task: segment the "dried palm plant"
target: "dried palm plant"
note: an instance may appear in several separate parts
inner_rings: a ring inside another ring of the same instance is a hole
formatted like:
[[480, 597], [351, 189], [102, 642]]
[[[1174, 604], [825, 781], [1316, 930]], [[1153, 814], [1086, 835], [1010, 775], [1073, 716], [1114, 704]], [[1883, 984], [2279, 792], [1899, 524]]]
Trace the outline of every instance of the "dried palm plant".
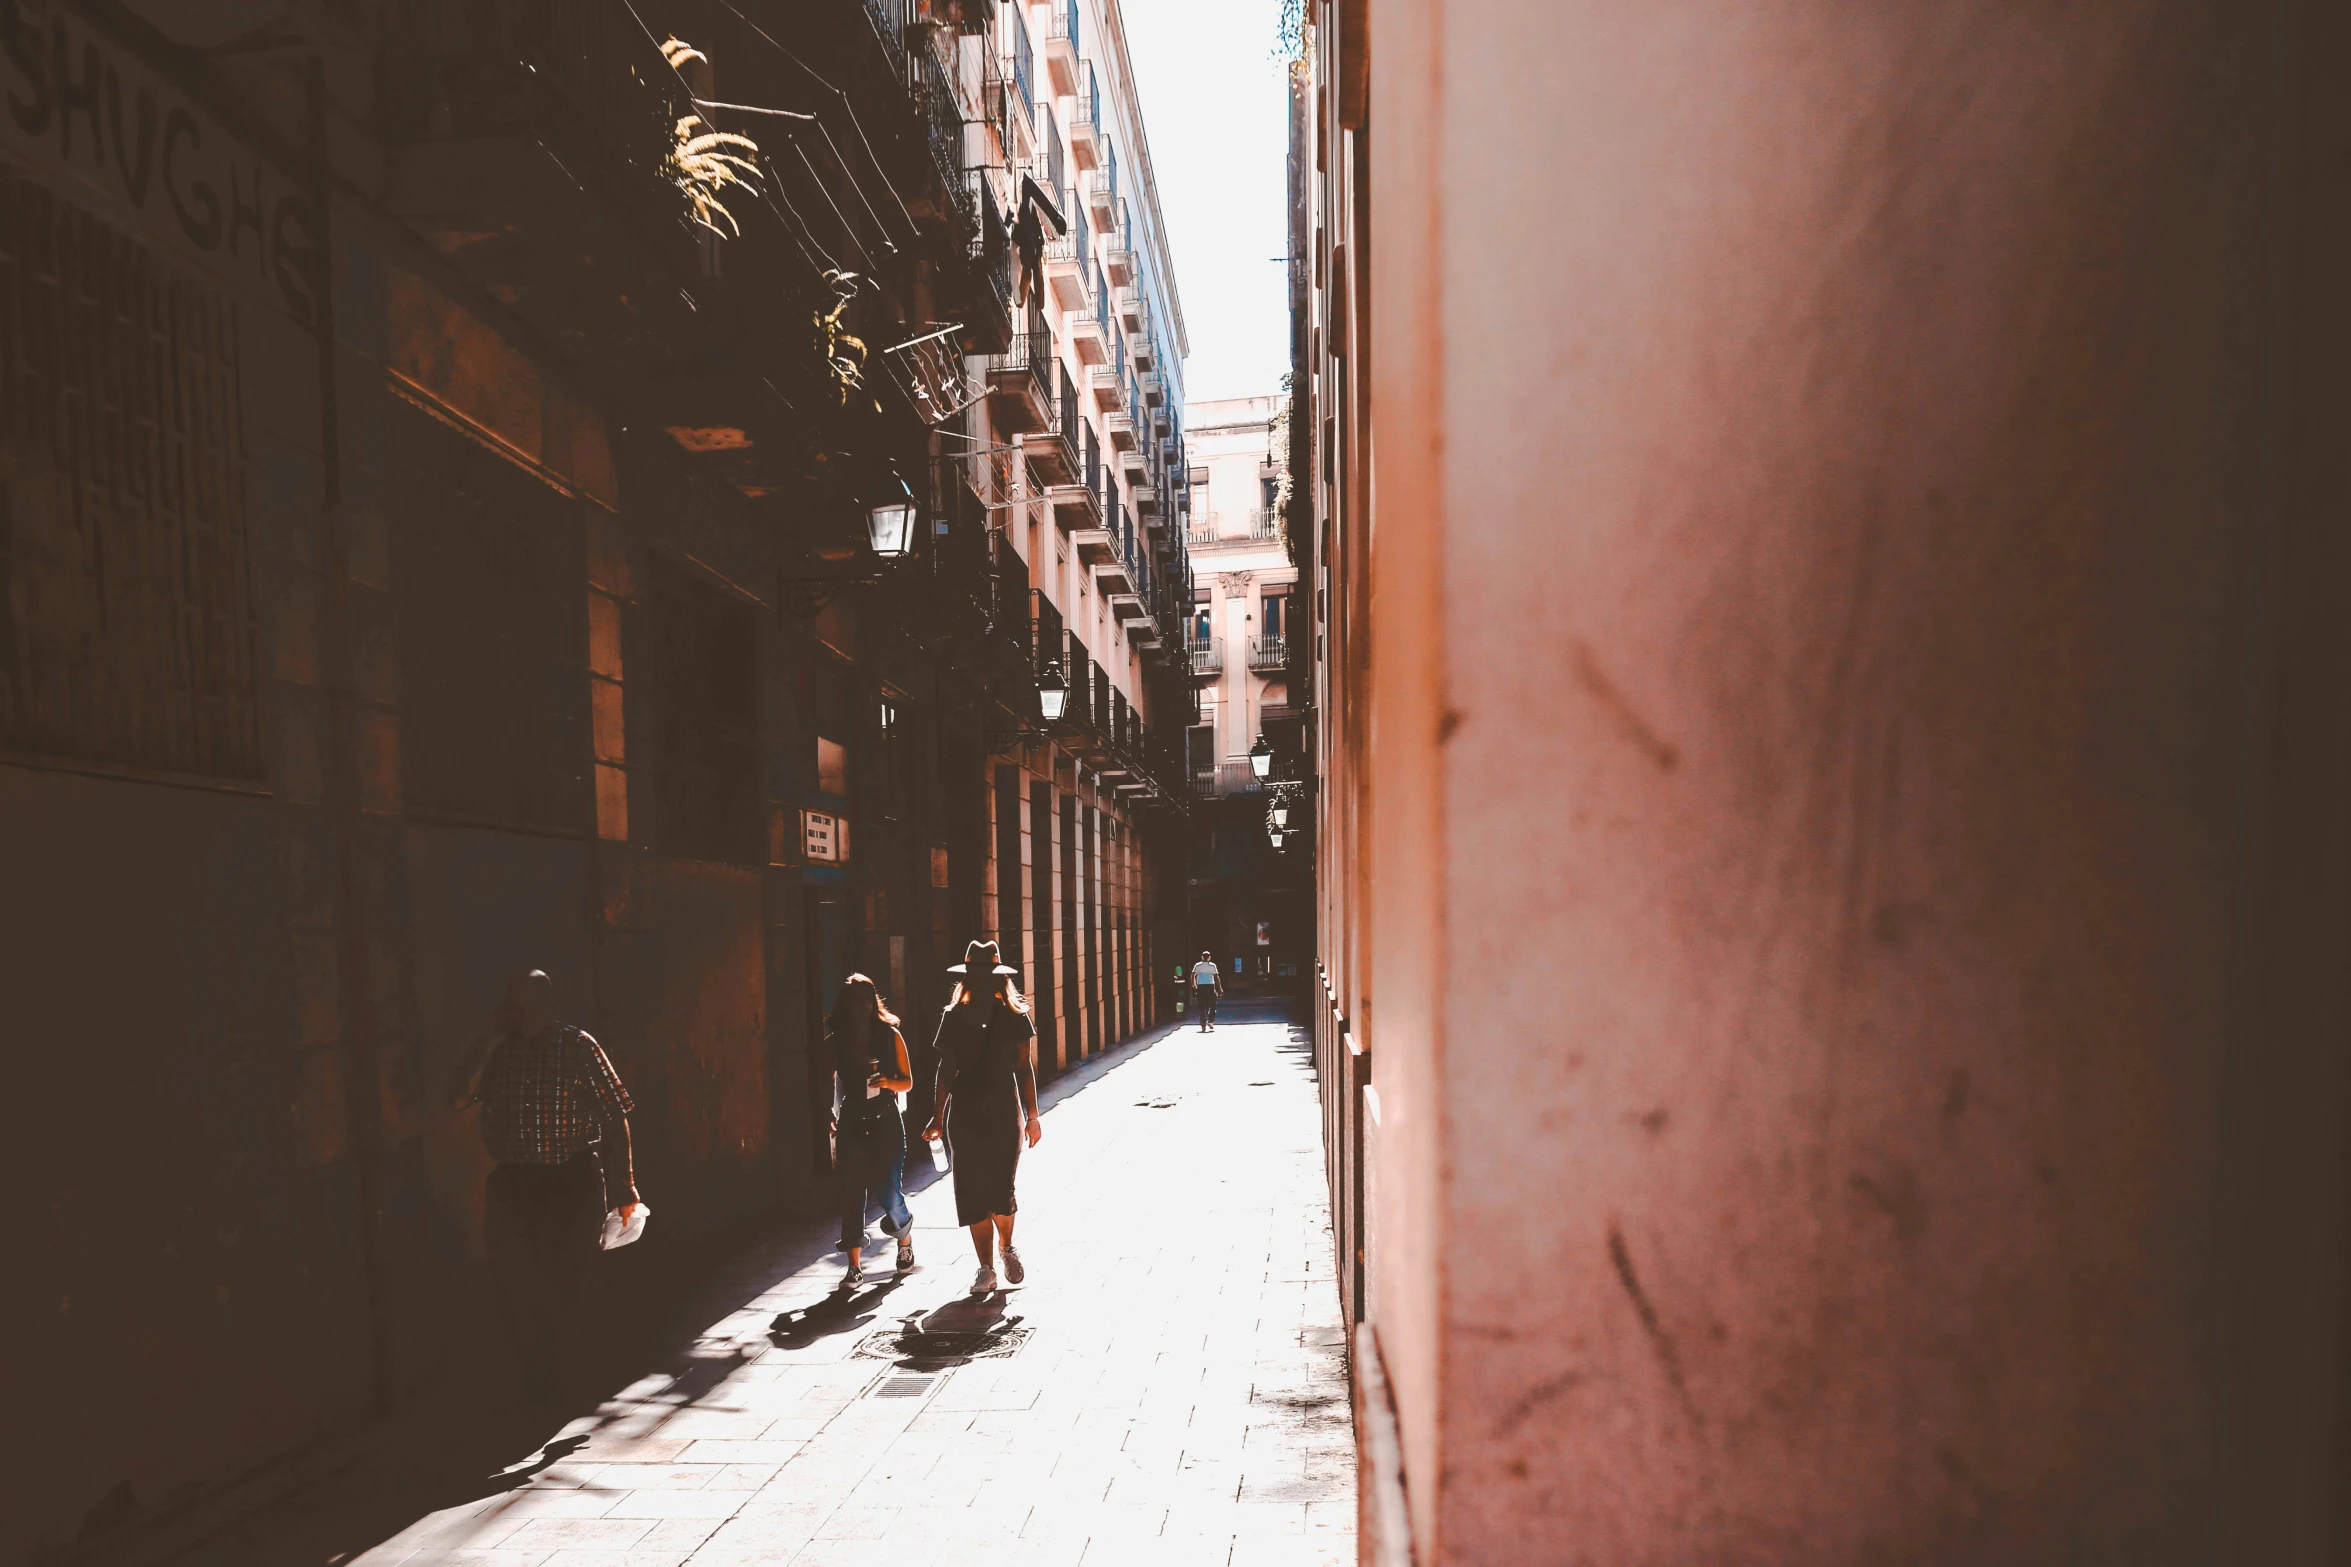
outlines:
[[693, 210], [694, 222], [714, 232], [739, 238], [740, 229], [721, 197], [728, 186], [756, 189], [759, 149], [751, 137], [712, 129], [697, 115], [686, 115], [675, 123], [672, 146], [663, 163], [663, 173], [685, 195]]
[[863, 280], [859, 274], [835, 268], [824, 274], [824, 281], [834, 290], [835, 302], [830, 310], [814, 314], [818, 347], [837, 386], [844, 407], [851, 392], [861, 387], [868, 348], [863, 340], [843, 330], [843, 322]]

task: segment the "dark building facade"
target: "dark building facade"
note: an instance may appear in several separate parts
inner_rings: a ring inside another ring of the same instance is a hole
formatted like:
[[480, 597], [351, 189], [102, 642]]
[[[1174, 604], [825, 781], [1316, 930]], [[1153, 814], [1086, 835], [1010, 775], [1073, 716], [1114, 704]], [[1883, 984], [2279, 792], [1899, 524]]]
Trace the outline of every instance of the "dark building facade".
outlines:
[[[22, 1051], [6, 1120], [20, 1219], [4, 1292], [11, 1399], [43, 1437], [13, 1464], [0, 1561], [138, 1526], [298, 1446], [476, 1373], [496, 1344], [478, 1264], [482, 1150], [444, 1085], [512, 970], [548, 969], [563, 1012], [602, 1038], [635, 1096], [639, 1177], [672, 1258], [823, 1195], [821, 1010], [846, 971], [863, 968], [916, 1020], [942, 1000], [941, 968], [994, 922], [1004, 800], [1075, 823], [1047, 921], [1099, 909], [1114, 872], [1148, 911], [1164, 826], [1146, 809], [1118, 813], [1115, 857], [1076, 853], [1106, 766], [1147, 773], [1142, 714], [1062, 732], [1097, 768], [1004, 791], [1005, 769], [1044, 756], [1035, 601], [965, 415], [973, 356], [1005, 353], [1010, 325], [1002, 222], [974, 172], [982, 94], [1009, 13], [983, 0], [739, 7], [724, 0], [187, 7], [0, 0], [0, 983]], [[1051, 998], [1073, 1061], [1154, 1016], [1138, 914], [1109, 959], [1089, 931]], [[901, 497], [916, 509], [908, 554], [877, 558], [867, 514]]]

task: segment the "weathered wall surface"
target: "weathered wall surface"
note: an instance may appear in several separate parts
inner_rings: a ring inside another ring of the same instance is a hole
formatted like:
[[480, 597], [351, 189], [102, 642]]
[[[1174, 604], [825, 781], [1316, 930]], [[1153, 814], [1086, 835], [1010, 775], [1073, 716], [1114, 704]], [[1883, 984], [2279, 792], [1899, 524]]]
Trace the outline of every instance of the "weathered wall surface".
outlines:
[[[274, 808], [252, 797], [0, 768], [0, 945], [12, 1043], [6, 1160], [14, 1219], [0, 1331], [8, 1336], [4, 1393], [22, 1409], [41, 1412], [41, 1439], [18, 1445], [10, 1512], [37, 1520], [42, 1492], [73, 1497], [75, 1516], [123, 1483], [152, 1498], [183, 1473], [170, 1452], [283, 1447], [367, 1397], [367, 1324], [352, 1169], [339, 1083], [298, 1041], [318, 1023], [299, 1014], [301, 949], [288, 941]], [[270, 1362], [288, 1367], [267, 1401], [250, 1398], [252, 1368]]]
[[[2141, 3], [2075, 9], [1375, 4], [1374, 301], [1382, 433], [1373, 595], [1380, 773], [1370, 1019], [1383, 1115], [1374, 1304], [1404, 1417], [1416, 1529], [1431, 1563], [2313, 1562], [2334, 1559], [2345, 949], [2345, 717], [2351, 564], [2343, 549], [2344, 37], [2320, 8]], [[1426, 853], [1442, 864], [1431, 907], [1396, 912]], [[1405, 663], [1443, 650], [1433, 702]], [[1410, 787], [1425, 757], [1442, 767], [1437, 798]]]

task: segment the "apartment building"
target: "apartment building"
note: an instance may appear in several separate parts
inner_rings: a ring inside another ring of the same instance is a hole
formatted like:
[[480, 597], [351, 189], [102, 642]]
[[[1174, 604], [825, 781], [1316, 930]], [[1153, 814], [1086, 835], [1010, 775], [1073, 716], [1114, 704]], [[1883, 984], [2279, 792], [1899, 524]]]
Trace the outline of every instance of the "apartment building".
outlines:
[[1287, 398], [1263, 396], [1197, 402], [1189, 410], [1191, 460], [1189, 534], [1195, 584], [1185, 643], [1199, 709], [1186, 741], [1186, 759], [1197, 807], [1189, 869], [1191, 949], [1215, 952], [1233, 987], [1252, 990], [1296, 982], [1310, 955], [1302, 779], [1295, 775], [1300, 709], [1291, 702], [1289, 634], [1295, 619], [1298, 572], [1289, 557], [1281, 511], [1287, 485]]
[[1318, 602], [1308, 734], [1320, 843], [1318, 1056], [1364, 1477], [1360, 1559], [1377, 1567], [1765, 1561], [2321, 1566], [2351, 1551], [2351, 1129], [2345, 951], [2351, 950], [2351, 469], [2343, 461], [2351, 13], [2338, 6], [2103, 6], [1763, 7], [1307, 0], [1291, 173], [1299, 489], [1291, 536]]
[[[26, 1169], [5, 1305], [17, 1418], [42, 1432], [0, 1517], [0, 1561], [161, 1521], [307, 1441], [495, 1371], [500, 1341], [481, 1270], [481, 1139], [447, 1101], [446, 1076], [517, 968], [546, 967], [564, 1014], [602, 1039], [633, 1094], [639, 1183], [660, 1217], [627, 1274], [652, 1288], [748, 1222], [828, 1205], [822, 1013], [847, 971], [866, 970], [921, 1027], [964, 940], [1004, 926], [1045, 1006], [1057, 1066], [1147, 1019], [1159, 836], [1184, 813], [1180, 373], [1184, 335], [1115, 7], [883, 0], [783, 8], [681, 0], [557, 0], [526, 7], [107, 6], [0, 4], [0, 961], [12, 1032], [42, 1043], [17, 1070], [5, 1133]], [[1048, 189], [1070, 228], [1037, 298], [1015, 304], [1006, 228], [1018, 173]]]
[[960, 431], [997, 546], [1000, 579], [1026, 589], [1031, 679], [1015, 721], [996, 729], [990, 757], [988, 925], [1039, 1000], [1040, 1052], [1051, 1067], [1070, 1063], [1158, 1017], [1166, 994], [1151, 978], [1181, 913], [1182, 826], [1190, 805], [1179, 758], [1192, 697], [1182, 642], [1192, 583], [1182, 519], [1188, 505], [1182, 389], [1185, 330], [1117, 0], [1007, 5], [967, 46], [967, 79], [979, 85], [983, 113], [970, 130], [984, 267], [1001, 307], [999, 347], [975, 362], [975, 394]]

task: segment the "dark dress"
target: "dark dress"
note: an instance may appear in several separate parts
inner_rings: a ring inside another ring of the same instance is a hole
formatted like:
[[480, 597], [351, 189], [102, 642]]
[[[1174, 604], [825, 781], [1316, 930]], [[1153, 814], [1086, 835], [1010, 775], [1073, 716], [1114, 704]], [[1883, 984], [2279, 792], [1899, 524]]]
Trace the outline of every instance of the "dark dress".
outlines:
[[1015, 1074], [1021, 1047], [1036, 1034], [1031, 1018], [996, 1001], [949, 1007], [940, 1022], [935, 1044], [941, 1078], [950, 1096], [946, 1125], [959, 1223], [967, 1227], [1016, 1212], [1015, 1177], [1023, 1141], [1024, 1119]]

